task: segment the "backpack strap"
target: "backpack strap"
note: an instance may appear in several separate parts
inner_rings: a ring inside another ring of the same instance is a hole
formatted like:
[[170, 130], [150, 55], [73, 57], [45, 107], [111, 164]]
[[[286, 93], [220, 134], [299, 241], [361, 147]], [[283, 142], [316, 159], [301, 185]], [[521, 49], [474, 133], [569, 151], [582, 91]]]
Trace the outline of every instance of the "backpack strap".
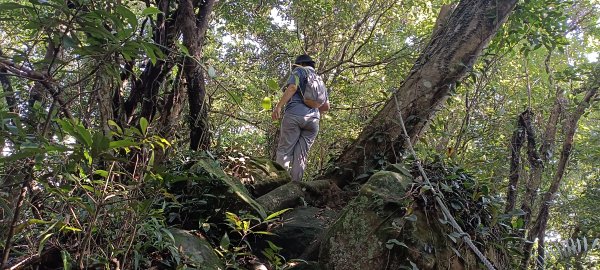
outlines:
[[[297, 69], [302, 70], [305, 74], [305, 81], [304, 79], [305, 84], [305, 86], [308, 81], [309, 72], [308, 68], [307, 68], [303, 66], [297, 66]], [[297, 86], [300, 91], [300, 94], [303, 99], [304, 99], [304, 94], [303, 90], [300, 86], [300, 79], [297, 75], [293, 75], [295, 76], [295, 81]]]

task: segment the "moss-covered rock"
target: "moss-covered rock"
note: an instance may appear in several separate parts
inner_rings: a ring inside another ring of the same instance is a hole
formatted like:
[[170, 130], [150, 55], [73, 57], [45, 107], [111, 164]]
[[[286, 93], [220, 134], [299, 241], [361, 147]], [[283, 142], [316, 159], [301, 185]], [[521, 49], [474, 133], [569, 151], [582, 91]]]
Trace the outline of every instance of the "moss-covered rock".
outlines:
[[251, 158], [246, 165], [249, 173], [252, 177], [253, 181], [246, 184], [247, 187], [254, 197], [259, 197], [291, 181], [291, 177], [288, 171], [276, 162], [265, 158]]
[[175, 240], [175, 245], [181, 252], [182, 258], [182, 262], [189, 266], [194, 266], [194, 269], [211, 270], [216, 270], [225, 269], [224, 264], [214, 252], [212, 247], [208, 241], [201, 236], [193, 234], [187, 231], [174, 228], [169, 229]]
[[[387, 240], [385, 235], [378, 235], [387, 219], [384, 212], [389, 203], [400, 202], [406, 188], [412, 180], [396, 172], [383, 171], [375, 174], [362, 188], [358, 197], [349, 204], [339, 218], [329, 230], [321, 245], [320, 256], [319, 260], [324, 269], [334, 269], [338, 270], [349, 269], [384, 269], [388, 251], [385, 246]], [[396, 207], [389, 208], [388, 215], [395, 211]], [[404, 213], [398, 213], [401, 217]]]
[[314, 205], [322, 198], [330, 195], [329, 193], [335, 192], [337, 187], [331, 182], [327, 180], [315, 180], [317, 181], [301, 182], [290, 182], [273, 190], [270, 192], [258, 198], [256, 201], [263, 206], [266, 211], [273, 212], [287, 208], [292, 208], [309, 204], [310, 205]]
[[[340, 216], [330, 228], [322, 241], [319, 260], [323, 269], [347, 270], [354, 269], [413, 269], [413, 265], [421, 269], [482, 269], [478, 260], [446, 223], [443, 214], [437, 210], [433, 197], [423, 183], [416, 182], [405, 167], [395, 172], [382, 171], [373, 175], [361, 189], [359, 196], [349, 203]], [[506, 255], [492, 248], [487, 249], [480, 247], [487, 257], [500, 269], [504, 269]], [[402, 165], [396, 165], [397, 169]]]

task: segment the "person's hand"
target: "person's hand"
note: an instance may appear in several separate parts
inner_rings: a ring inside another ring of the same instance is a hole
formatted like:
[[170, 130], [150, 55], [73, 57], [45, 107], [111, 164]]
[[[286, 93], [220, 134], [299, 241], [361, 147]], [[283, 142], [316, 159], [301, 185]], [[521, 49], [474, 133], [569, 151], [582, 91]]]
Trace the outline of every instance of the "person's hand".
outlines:
[[281, 108], [277, 106], [276, 106], [273, 111], [271, 115], [272, 116], [272, 120], [275, 121], [281, 118]]

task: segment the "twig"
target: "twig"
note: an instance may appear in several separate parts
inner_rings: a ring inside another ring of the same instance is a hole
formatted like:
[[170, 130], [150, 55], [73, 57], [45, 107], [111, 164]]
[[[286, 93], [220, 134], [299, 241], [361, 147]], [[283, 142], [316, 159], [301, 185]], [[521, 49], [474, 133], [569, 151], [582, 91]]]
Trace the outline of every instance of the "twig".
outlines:
[[408, 149], [415, 159], [418, 168], [425, 182], [431, 189], [434, 195], [435, 200], [440, 207], [443, 213], [449, 221], [452, 226], [462, 237], [465, 242], [489, 270], [495, 270], [495, 267], [491, 263], [472, 242], [469, 234], [465, 233], [460, 226], [456, 221], [442, 200], [443, 194], [437, 191], [435, 187], [431, 183], [420, 162], [410, 140], [408, 133], [405, 127], [402, 115], [399, 104], [395, 95], [394, 96], [394, 100], [399, 118], [399, 123], [402, 129], [403, 133], [402, 135], [406, 141]]

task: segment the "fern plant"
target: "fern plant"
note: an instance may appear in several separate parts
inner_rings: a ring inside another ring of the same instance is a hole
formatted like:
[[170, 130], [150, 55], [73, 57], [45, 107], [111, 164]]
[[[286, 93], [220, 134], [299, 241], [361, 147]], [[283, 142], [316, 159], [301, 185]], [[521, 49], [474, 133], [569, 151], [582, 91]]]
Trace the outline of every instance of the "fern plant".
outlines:
[[600, 238], [596, 238], [592, 241], [588, 240], [585, 236], [583, 238], [569, 239], [562, 241], [553, 242], [549, 242], [547, 246], [547, 252], [549, 260], [545, 260], [545, 264], [548, 265], [550, 261], [558, 264], [569, 263], [569, 260], [575, 258], [585, 256], [600, 247]]

